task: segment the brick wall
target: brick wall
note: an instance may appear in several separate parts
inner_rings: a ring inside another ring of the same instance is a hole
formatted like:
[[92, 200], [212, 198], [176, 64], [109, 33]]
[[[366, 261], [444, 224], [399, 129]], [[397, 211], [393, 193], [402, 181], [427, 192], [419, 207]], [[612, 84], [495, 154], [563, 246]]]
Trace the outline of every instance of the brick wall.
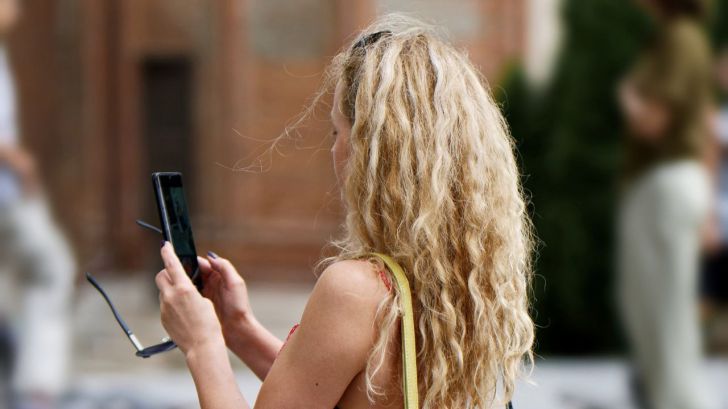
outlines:
[[[156, 220], [149, 177], [157, 139], [177, 129], [189, 136], [184, 144], [168, 150], [188, 159], [178, 165], [186, 170], [198, 250], [212, 249], [233, 259], [250, 278], [265, 280], [313, 279], [310, 271], [327, 239], [335, 234], [341, 215], [329, 154], [327, 113], [324, 109], [300, 131], [300, 143], [283, 145], [284, 157], [274, 156], [262, 172], [230, 171], [231, 167], [250, 165], [296, 115], [320, 84], [321, 74], [330, 57], [356, 29], [364, 26], [379, 12], [410, 11], [446, 26], [493, 83], [505, 63], [523, 52], [525, 0], [450, 1], [360, 0], [304, 0], [299, 2], [251, 0], [56, 0], [26, 0], [24, 21], [11, 39], [11, 54], [16, 71], [21, 102], [23, 138], [41, 160], [52, 201], [77, 250], [83, 269], [125, 271], [158, 268], [157, 251], [158, 239], [134, 226], [137, 216]], [[168, 112], [176, 107], [146, 107], [150, 94], [155, 101], [166, 101], [164, 92], [190, 99], [178, 108], [190, 110], [187, 120], [149, 117], [148, 112]], [[190, 90], [182, 92], [174, 81], [187, 82]], [[170, 71], [169, 80], [150, 73]], [[180, 157], [162, 158], [173, 167]]]

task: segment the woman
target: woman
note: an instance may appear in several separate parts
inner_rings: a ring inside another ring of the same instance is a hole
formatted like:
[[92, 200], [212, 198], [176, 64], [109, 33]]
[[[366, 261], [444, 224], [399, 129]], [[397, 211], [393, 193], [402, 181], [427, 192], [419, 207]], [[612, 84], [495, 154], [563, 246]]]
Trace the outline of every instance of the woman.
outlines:
[[530, 359], [534, 335], [527, 297], [530, 268], [530, 230], [511, 141], [503, 119], [484, 82], [467, 58], [418, 22], [399, 17], [387, 17], [363, 33], [356, 42], [333, 59], [326, 81], [335, 89], [332, 112], [334, 169], [341, 185], [347, 212], [339, 255], [329, 260], [314, 289], [297, 330], [293, 329], [285, 346], [257, 322], [249, 305], [244, 282], [229, 262], [211, 253], [200, 261], [206, 287], [205, 298], [198, 294], [183, 271], [169, 243], [161, 249], [166, 268], [156, 278], [161, 294], [162, 323], [183, 352], [195, 382], [202, 409], [248, 408], [237, 388], [225, 349], [226, 345], [264, 381], [255, 408], [402, 408], [399, 314], [399, 292], [389, 272], [371, 253], [390, 254], [404, 269], [411, 285], [417, 328], [418, 382], [422, 408], [491, 408], [510, 399], [524, 357]]
[[620, 89], [621, 104], [628, 126], [626, 183], [621, 202], [619, 232], [619, 295], [626, 328], [635, 358], [645, 406], [651, 408], [712, 408], [706, 393], [700, 368], [702, 356], [697, 306], [698, 269], [702, 235], [709, 211], [710, 184], [705, 163], [710, 140], [707, 120], [711, 102], [711, 55], [707, 39], [700, 26], [700, 19], [705, 10], [701, 0], [642, 0], [641, 3], [657, 22], [658, 33]]

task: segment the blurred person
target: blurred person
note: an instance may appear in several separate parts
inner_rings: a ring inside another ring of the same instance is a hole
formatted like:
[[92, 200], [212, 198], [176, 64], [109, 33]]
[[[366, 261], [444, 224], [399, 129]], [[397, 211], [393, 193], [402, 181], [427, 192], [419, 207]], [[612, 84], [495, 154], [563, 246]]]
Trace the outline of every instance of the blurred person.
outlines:
[[[712, 115], [711, 128], [715, 140], [714, 181], [716, 188], [715, 203], [709, 224], [708, 237], [702, 272], [701, 289], [701, 312], [706, 325], [706, 335], [709, 341], [708, 345], [719, 350], [724, 350], [728, 345], [728, 324], [725, 314], [728, 303], [728, 103], [724, 102]], [[717, 78], [720, 92], [728, 96], [728, 47], [721, 52], [717, 65]]]
[[715, 403], [706, 387], [701, 368], [703, 357], [698, 307], [698, 277], [701, 248], [711, 203], [711, 184], [706, 160], [711, 140], [707, 118], [711, 108], [712, 72], [711, 51], [700, 21], [707, 8], [701, 0], [640, 0], [640, 4], [655, 20], [657, 27], [655, 36], [619, 89], [620, 104], [628, 127], [625, 184], [620, 204], [618, 228], [618, 295], [625, 326], [635, 361], [635, 391], [643, 406], [652, 409], [711, 409]]
[[[75, 265], [71, 252], [64, 238], [53, 221], [43, 195], [34, 159], [20, 144], [16, 112], [16, 99], [13, 81], [5, 49], [0, 47], [0, 263], [4, 269], [0, 291], [0, 363], [0, 374], [7, 407], [22, 408], [35, 408], [54, 407], [67, 379], [70, 350], [70, 302]], [[0, 38], [5, 39], [18, 20], [20, 13], [19, 0], [0, 0]]]
[[155, 278], [160, 291], [162, 324], [182, 351], [197, 388], [202, 409], [249, 408], [239, 392], [227, 354], [226, 345], [263, 380], [255, 408], [403, 408], [400, 301], [403, 295], [391, 274], [374, 252], [391, 255], [403, 268], [411, 284], [417, 332], [420, 403], [422, 408], [498, 408], [510, 399], [525, 357], [530, 363], [534, 329], [528, 310], [527, 288], [530, 277], [531, 237], [512, 141], [503, 118], [483, 79], [465, 55], [439, 37], [434, 29], [404, 17], [385, 17], [368, 29], [332, 60], [324, 90], [335, 90], [331, 116], [335, 141], [331, 153], [347, 211], [343, 238], [335, 244], [339, 254], [324, 261], [325, 267], [310, 297], [299, 326], [294, 327], [285, 346], [254, 318], [243, 279], [228, 261], [212, 253], [199, 259], [205, 287], [201, 295], [184, 272], [171, 244], [163, 243], [161, 252], [165, 267]]
[[[713, 131], [717, 141], [716, 182], [717, 189], [715, 210], [711, 224], [713, 228], [711, 244], [707, 255], [702, 293], [707, 305], [706, 312], [710, 312], [716, 307], [723, 307], [728, 305], [728, 100], [719, 108], [712, 121]], [[717, 82], [722, 93], [728, 96], [728, 47], [721, 52], [717, 67]]]

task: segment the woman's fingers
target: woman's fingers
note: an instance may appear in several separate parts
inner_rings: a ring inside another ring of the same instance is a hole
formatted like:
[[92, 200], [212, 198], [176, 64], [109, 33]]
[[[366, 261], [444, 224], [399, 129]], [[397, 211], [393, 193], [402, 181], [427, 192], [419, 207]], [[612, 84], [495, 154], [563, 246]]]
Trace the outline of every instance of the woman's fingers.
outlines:
[[222, 279], [225, 284], [233, 284], [237, 280], [241, 278], [237, 271], [234, 267], [229, 260], [220, 257], [216, 254], [212, 252], [208, 252], [208, 259], [211, 266], [214, 269], [220, 274]]
[[172, 286], [172, 282], [166, 269], [159, 272], [155, 277], [155, 282], [160, 292], [165, 292], [168, 288]]
[[199, 265], [202, 278], [204, 284], [202, 292], [203, 296], [210, 298], [214, 296], [215, 290], [219, 285], [220, 275], [217, 271], [213, 269], [208, 260], [204, 258], [198, 256], [198, 265]]
[[212, 270], [212, 268], [210, 262], [205, 258], [198, 256], [197, 258], [200, 269], [203, 274], [209, 274]]
[[215, 271], [210, 264], [210, 263], [207, 259], [198, 256], [197, 258], [198, 262], [198, 266], [199, 266], [203, 281], [206, 284], [207, 281], [212, 275]]
[[165, 242], [161, 249], [161, 254], [165, 268], [167, 271], [171, 280], [172, 284], [181, 284], [187, 282], [191, 284], [191, 280], [187, 275], [182, 265], [174, 251], [173, 247], [170, 242]]

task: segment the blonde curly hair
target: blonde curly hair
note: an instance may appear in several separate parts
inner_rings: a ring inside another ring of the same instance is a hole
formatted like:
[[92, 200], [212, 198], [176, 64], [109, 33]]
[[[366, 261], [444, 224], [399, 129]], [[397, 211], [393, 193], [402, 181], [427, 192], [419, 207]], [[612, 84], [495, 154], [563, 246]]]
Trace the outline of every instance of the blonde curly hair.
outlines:
[[[446, 42], [433, 27], [400, 15], [388, 15], [377, 21], [335, 57], [327, 73], [327, 87], [342, 84], [341, 110], [352, 123], [349, 158], [341, 187], [347, 211], [343, 238], [334, 242], [339, 254], [322, 263], [367, 257], [372, 251], [389, 254], [402, 265], [411, 282], [418, 329], [417, 336], [420, 397], [422, 408], [488, 408], [511, 399], [515, 382], [524, 367], [533, 363], [534, 326], [529, 314], [528, 292], [531, 273], [532, 235], [514, 153], [514, 148], [506, 123], [491, 96], [487, 84], [465, 54]], [[399, 323], [399, 296], [395, 291], [380, 304], [378, 316], [379, 334], [366, 368], [367, 390], [370, 399], [383, 392], [372, 380], [383, 365], [390, 337], [400, 333], [391, 329]]]

